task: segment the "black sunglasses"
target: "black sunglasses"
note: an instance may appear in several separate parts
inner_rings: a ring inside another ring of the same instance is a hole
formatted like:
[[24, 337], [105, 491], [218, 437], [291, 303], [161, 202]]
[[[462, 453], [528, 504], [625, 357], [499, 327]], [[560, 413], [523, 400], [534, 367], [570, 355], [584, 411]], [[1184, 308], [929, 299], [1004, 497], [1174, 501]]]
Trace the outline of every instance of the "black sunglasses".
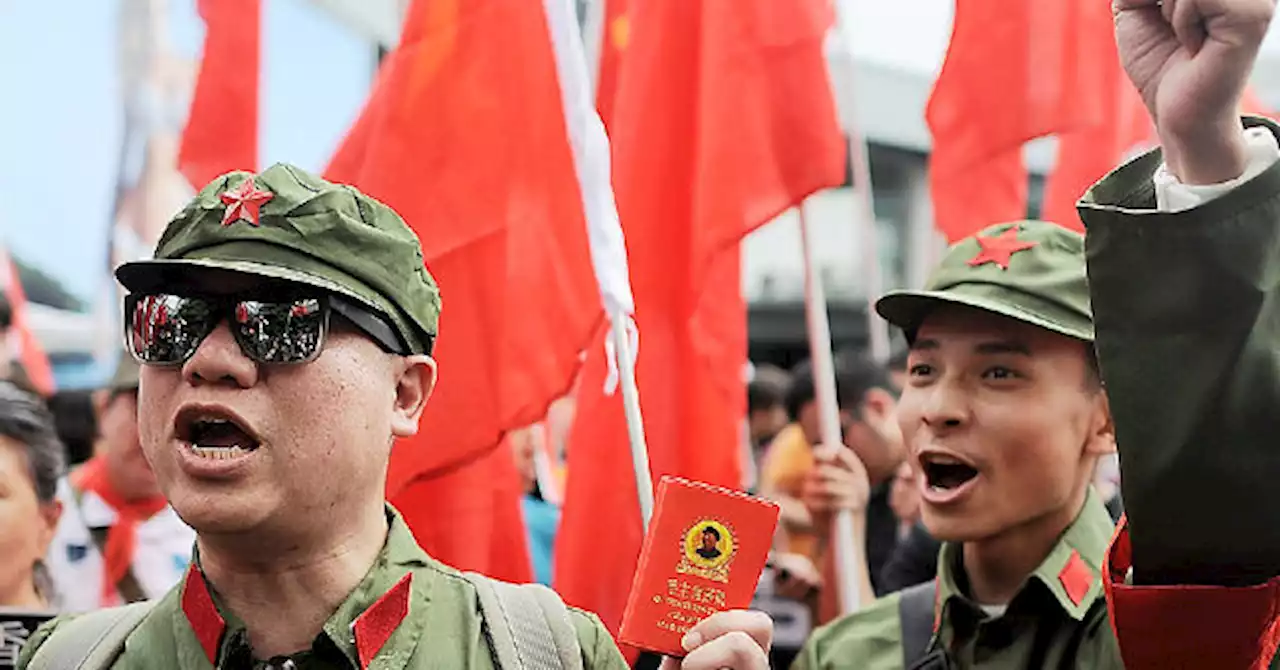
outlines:
[[266, 364], [299, 364], [312, 361], [320, 355], [333, 317], [344, 320], [369, 337], [388, 353], [407, 355], [408, 349], [396, 332], [381, 316], [362, 306], [334, 294], [283, 296], [268, 300], [164, 293], [144, 293], [126, 295], [124, 310], [124, 335], [126, 350], [141, 364], [161, 366], [182, 365], [193, 355], [206, 337], [225, 319], [243, 353], [256, 362]]

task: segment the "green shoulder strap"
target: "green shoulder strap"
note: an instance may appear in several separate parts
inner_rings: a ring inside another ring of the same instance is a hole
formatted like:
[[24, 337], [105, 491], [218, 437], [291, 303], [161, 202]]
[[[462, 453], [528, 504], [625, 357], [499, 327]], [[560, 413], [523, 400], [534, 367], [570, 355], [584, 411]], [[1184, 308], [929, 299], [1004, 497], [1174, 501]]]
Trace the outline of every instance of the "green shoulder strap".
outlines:
[[120, 607], [93, 611], [68, 620], [60, 624], [38, 649], [28, 665], [27, 670], [108, 670], [123, 651], [126, 640], [152, 609], [156, 601], [144, 601]]
[[476, 588], [485, 630], [498, 670], [583, 670], [580, 644], [567, 608], [558, 595], [544, 586], [537, 584], [516, 585], [498, 581], [477, 573], [465, 573], [464, 577]]

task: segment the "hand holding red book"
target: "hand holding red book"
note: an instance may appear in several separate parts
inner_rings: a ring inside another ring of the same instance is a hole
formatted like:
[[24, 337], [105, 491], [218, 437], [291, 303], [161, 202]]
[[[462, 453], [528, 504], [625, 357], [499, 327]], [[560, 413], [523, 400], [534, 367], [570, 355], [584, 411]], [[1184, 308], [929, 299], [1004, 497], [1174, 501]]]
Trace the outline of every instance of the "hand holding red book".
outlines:
[[777, 504], [744, 493], [672, 477], [663, 477], [659, 484], [654, 515], [643, 544], [637, 572], [633, 581], [619, 636], [626, 645], [678, 657], [686, 654], [680, 641], [697, 623], [718, 612], [746, 608], [750, 603], [771, 546], [779, 514]]

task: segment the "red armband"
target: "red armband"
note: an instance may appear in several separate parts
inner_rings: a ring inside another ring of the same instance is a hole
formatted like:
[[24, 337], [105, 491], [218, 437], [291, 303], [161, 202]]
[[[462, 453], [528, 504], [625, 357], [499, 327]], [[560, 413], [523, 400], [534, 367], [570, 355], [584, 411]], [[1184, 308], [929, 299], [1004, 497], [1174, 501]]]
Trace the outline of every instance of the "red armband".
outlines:
[[1126, 518], [1122, 517], [1107, 553], [1103, 568], [1104, 586], [1112, 627], [1118, 641], [1125, 667], [1131, 670], [1161, 670], [1178, 667], [1230, 670], [1267, 670], [1280, 644], [1280, 576], [1261, 585], [1246, 587], [1222, 587], [1203, 585], [1151, 585], [1137, 586], [1126, 584], [1126, 576], [1132, 566], [1132, 551]]

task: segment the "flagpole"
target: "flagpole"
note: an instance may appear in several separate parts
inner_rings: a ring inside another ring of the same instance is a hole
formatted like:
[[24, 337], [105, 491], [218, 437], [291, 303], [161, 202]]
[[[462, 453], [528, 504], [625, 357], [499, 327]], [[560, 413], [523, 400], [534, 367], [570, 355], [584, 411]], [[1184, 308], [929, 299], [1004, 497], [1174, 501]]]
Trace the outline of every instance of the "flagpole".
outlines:
[[871, 359], [882, 365], [887, 365], [891, 354], [888, 326], [878, 316], [874, 307], [875, 300], [884, 292], [883, 277], [879, 255], [878, 233], [874, 205], [874, 197], [870, 172], [867, 141], [858, 122], [854, 99], [856, 67], [853, 53], [850, 16], [852, 0], [837, 0], [834, 4], [836, 16], [836, 30], [850, 65], [848, 86], [850, 102], [842, 115], [848, 140], [848, 156], [853, 179], [854, 213], [855, 225], [860, 232], [860, 247], [866, 296], [865, 312]]
[[593, 268], [600, 286], [602, 302], [612, 329], [606, 354], [610, 360], [610, 374], [606, 384], [606, 393], [612, 392], [614, 373], [621, 390], [642, 525], [646, 531], [653, 512], [654, 494], [635, 371], [639, 334], [632, 316], [634, 308], [624, 236], [612, 191], [609, 143], [595, 101], [603, 32], [605, 0], [588, 0], [585, 7], [586, 15], [570, 29], [566, 17], [578, 18], [570, 0], [544, 0], [559, 68], [570, 142], [582, 192]]
[[632, 350], [631, 336], [627, 328], [629, 317], [619, 314], [611, 317], [613, 344], [616, 356], [634, 474], [643, 529], [647, 532], [653, 512], [654, 496], [651, 472], [635, 374], [635, 357]]
[[[798, 210], [805, 276], [805, 310], [822, 445], [843, 447], [840, 425], [831, 337], [825, 296], [821, 278], [813, 258], [813, 246], [806, 211], [810, 205], [807, 199]], [[860, 559], [852, 511], [840, 510], [833, 520], [831, 546], [834, 552], [836, 581], [841, 614], [847, 614], [859, 611], [861, 595], [859, 591]]]

